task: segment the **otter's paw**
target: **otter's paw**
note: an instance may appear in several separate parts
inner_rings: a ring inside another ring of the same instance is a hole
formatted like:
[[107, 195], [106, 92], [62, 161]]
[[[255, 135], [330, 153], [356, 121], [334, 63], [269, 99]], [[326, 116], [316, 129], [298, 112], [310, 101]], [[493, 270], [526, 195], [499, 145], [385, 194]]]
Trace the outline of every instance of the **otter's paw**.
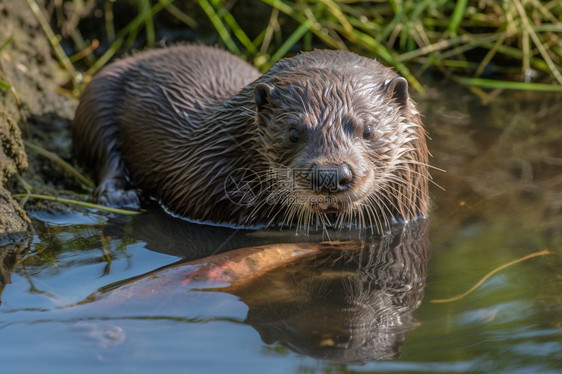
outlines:
[[97, 188], [96, 187], [95, 195], [99, 204], [107, 206], [127, 208], [136, 209], [140, 208], [140, 190], [136, 189], [125, 189], [124, 187], [125, 183], [123, 181], [114, 179], [108, 179], [101, 182]]

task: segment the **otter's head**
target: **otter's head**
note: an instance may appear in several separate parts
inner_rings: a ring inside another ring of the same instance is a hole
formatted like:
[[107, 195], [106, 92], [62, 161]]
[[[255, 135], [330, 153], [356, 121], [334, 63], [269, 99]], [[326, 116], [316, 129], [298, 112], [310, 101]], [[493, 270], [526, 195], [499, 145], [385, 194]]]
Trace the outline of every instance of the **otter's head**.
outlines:
[[286, 207], [285, 222], [297, 221], [308, 226], [314, 222], [327, 223], [332, 219], [339, 227], [349, 223], [382, 229], [387, 227], [393, 218], [412, 219], [427, 212], [427, 151], [424, 131], [415, 105], [408, 95], [408, 85], [405, 79], [392, 73], [371, 74], [363, 68], [338, 70], [337, 66], [331, 69], [321, 68], [300, 69], [277, 77], [268, 83], [260, 83], [255, 86], [254, 94], [257, 111], [257, 123], [264, 143], [265, 155], [272, 168], [270, 198]]

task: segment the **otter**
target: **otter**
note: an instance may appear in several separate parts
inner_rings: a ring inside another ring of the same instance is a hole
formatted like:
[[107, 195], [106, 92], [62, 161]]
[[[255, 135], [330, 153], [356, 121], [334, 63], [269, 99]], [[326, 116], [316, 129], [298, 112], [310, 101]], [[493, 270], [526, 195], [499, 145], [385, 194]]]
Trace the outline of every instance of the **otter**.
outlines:
[[96, 175], [98, 186], [94, 192], [99, 204], [138, 208], [145, 197], [156, 200], [170, 213], [194, 221], [236, 227], [370, 227], [384, 232], [394, 221], [409, 221], [428, 214], [428, 153], [425, 130], [415, 103], [408, 94], [408, 83], [404, 78], [375, 60], [344, 51], [316, 50], [281, 60], [262, 75], [244, 60], [218, 48], [192, 45], [180, 45], [138, 53], [114, 62], [95, 75], [83, 92], [72, 125], [73, 143], [77, 155]]

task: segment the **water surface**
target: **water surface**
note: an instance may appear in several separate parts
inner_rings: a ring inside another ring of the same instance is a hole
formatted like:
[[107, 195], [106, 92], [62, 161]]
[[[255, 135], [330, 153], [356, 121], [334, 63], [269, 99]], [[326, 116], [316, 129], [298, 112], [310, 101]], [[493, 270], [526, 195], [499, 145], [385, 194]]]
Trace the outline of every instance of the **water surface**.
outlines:
[[[432, 164], [447, 171], [432, 171], [437, 186], [431, 187], [432, 209], [429, 219], [394, 228], [393, 234], [344, 249], [318, 244], [321, 238], [296, 236], [292, 231], [256, 233], [204, 227], [186, 223], [156, 212], [131, 219], [93, 211], [59, 214], [38, 211], [30, 212], [36, 233], [28, 251], [15, 268], [0, 305], [0, 358], [3, 373], [48, 372], [127, 372], [250, 373], [487, 372], [558, 372], [562, 370], [562, 191], [562, 107], [560, 97], [508, 93], [496, 103], [483, 106], [474, 95], [451, 88], [441, 88], [421, 105], [431, 137]], [[294, 258], [272, 269], [256, 266], [252, 276], [239, 269], [232, 270], [237, 282], [201, 270], [192, 261], [204, 255], [245, 247], [307, 242]], [[432, 302], [462, 294], [489, 272], [520, 257], [543, 250], [552, 252], [505, 268], [491, 276], [483, 285], [462, 299], [446, 303]]]

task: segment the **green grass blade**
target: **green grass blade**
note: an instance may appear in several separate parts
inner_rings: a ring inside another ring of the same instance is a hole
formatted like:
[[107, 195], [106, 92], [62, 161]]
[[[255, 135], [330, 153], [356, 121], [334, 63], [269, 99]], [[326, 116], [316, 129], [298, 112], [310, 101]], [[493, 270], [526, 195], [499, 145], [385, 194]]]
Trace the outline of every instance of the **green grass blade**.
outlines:
[[532, 91], [555, 92], [562, 92], [562, 85], [556, 85], [540, 83], [532, 83], [508, 81], [504, 81], [480, 78], [472, 78], [460, 77], [456, 79], [461, 83], [467, 85], [493, 89], [502, 89], [517, 90]]
[[[521, 50], [517, 48], [505, 45], [501, 45], [497, 48], [497, 52], [506, 56], [518, 59], [523, 59], [523, 54]], [[532, 66], [537, 69], [550, 74], [550, 69], [544, 60], [534, 57], [532, 57], [530, 61]], [[482, 45], [487, 48], [493, 48], [493, 45], [490, 43], [486, 43]]]
[[42, 156], [47, 158], [60, 166], [66, 171], [73, 176], [87, 187], [92, 189], [95, 188], [95, 184], [90, 180], [79, 172], [73, 167], [57, 155], [43, 148], [28, 141], [24, 140], [24, 144], [26, 148], [34, 151]]
[[0, 88], [5, 90], [9, 90], [8, 91], [12, 89], [12, 86], [9, 84], [1, 80], [0, 81]]
[[[334, 29], [338, 31], [349, 40], [373, 52], [379, 56], [385, 61], [396, 68], [410, 83], [414, 89], [422, 94], [425, 92], [422, 86], [409, 70], [404, 63], [398, 60], [391, 51], [377, 40], [369, 35], [356, 29], [352, 29], [351, 33], [347, 33], [345, 29], [340, 24], [335, 24]], [[291, 7], [279, 0], [261, 0], [264, 2], [278, 9], [282, 12], [292, 17], [298, 22], [302, 24], [311, 20], [300, 15]], [[339, 46], [338, 42], [326, 35], [323, 31], [324, 27], [314, 20], [309, 29], [318, 37], [328, 45], [334, 47]]]
[[313, 20], [313, 25], [310, 29], [314, 34], [328, 46], [332, 48], [336, 48], [345, 49], [345, 45], [328, 34], [327, 29], [322, 26], [319, 22], [302, 14], [300, 14], [293, 8], [280, 0], [262, 0], [263, 2], [284, 13], [291, 17], [299, 23], [301, 24], [305, 23], [309, 19]]
[[144, 19], [146, 38], [146, 42], [148, 47], [153, 47], [155, 42], [155, 32], [153, 20], [153, 16], [151, 11], [150, 0], [142, 0], [141, 7], [141, 14]]
[[0, 52], [2, 52], [8, 45], [12, 43], [13, 39], [11, 36], [10, 37], [6, 39], [7, 40], [3, 42], [1, 46], [0, 44]]
[[315, 21], [309, 19], [300, 25], [289, 37], [270, 59], [269, 64], [272, 65], [284, 56], [285, 56], [290, 49], [308, 32], [313, 25]]
[[228, 49], [233, 53], [239, 55], [240, 51], [239, 49], [233, 40], [228, 30], [220, 18], [211, 4], [208, 0], [197, 0], [200, 6], [206, 14], [211, 22], [215, 28], [220, 37], [223, 41]]
[[105, 25], [105, 29], [107, 36], [107, 37], [110, 42], [114, 41], [115, 37], [114, 19], [113, 6], [113, 2], [109, 1], [105, 1], [104, 9]]
[[73, 64], [69, 60], [52, 28], [39, 7], [39, 6], [35, 0], [27, 0], [28, 5], [47, 37], [58, 60], [68, 73], [70, 76], [75, 90], [78, 90], [79, 85], [83, 79], [83, 75], [76, 70]]
[[15, 194], [11, 196], [14, 198], [23, 198], [27, 199], [31, 198], [68, 204], [79, 206], [92, 209], [127, 215], [137, 215], [141, 213], [141, 211], [137, 211], [115, 208], [92, 203], [52, 196], [35, 194]]
[[459, 28], [462, 21], [463, 21], [466, 10], [468, 4], [468, 0], [457, 0], [456, 3], [455, 8], [451, 17], [450, 22], [448, 26], [448, 30], [452, 38], [458, 35]]
[[274, 8], [275, 8], [284, 13], [291, 16], [295, 16], [295, 10], [289, 5], [280, 0], [261, 0], [265, 3], [269, 5]]
[[219, 14], [225, 21], [236, 37], [240, 42], [251, 54], [255, 54], [257, 51], [257, 47], [247, 35], [240, 26], [234, 17], [226, 8], [221, 5], [220, 0], [211, 0], [211, 4], [216, 8], [214, 9], [220, 9]]
[[[121, 30], [119, 32], [116, 39], [107, 51], [90, 67], [86, 73], [88, 75], [93, 75], [103, 67], [118, 51], [121, 47], [124, 41], [124, 38], [130, 33], [139, 28], [144, 19], [142, 14], [139, 14], [126, 26]], [[156, 15], [160, 11], [165, 8], [175, 0], [161, 0], [151, 8], [151, 12], [152, 16]]]
[[198, 24], [194, 19], [182, 11], [172, 4], [168, 4], [165, 8], [168, 12], [181, 22], [185, 24], [189, 27], [192, 28], [196, 28]]
[[[528, 15], [525, 11], [523, 4], [518, 0], [513, 0], [513, 4], [514, 4], [517, 11], [521, 18], [524, 31], [528, 33], [530, 37], [533, 42], [546, 63], [550, 69], [552, 74], [558, 82], [558, 83], [562, 85], [562, 74], [557, 66], [551, 58], [543, 43], [538, 36], [533, 28], [533, 24], [532, 20], [529, 20]], [[528, 66], [530, 58], [524, 52], [524, 66]]]
[[389, 64], [393, 66], [405, 77], [415, 90], [422, 94], [426, 93], [423, 87], [420, 83], [413, 75], [404, 63], [403, 63], [387, 48], [375, 39], [364, 33], [357, 30], [353, 30], [352, 38], [349, 38], [352, 40], [374, 52]]

